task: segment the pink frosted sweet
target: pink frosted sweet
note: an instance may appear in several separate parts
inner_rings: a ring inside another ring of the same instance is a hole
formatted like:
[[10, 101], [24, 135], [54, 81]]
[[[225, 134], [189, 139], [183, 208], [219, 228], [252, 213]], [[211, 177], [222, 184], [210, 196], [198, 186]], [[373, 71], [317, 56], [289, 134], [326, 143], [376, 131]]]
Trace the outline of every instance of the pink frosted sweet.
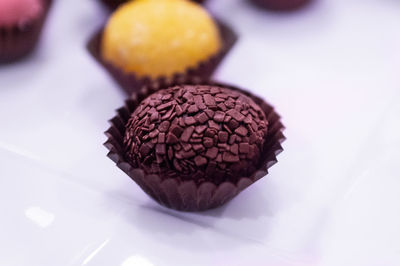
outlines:
[[43, 11], [43, 0], [0, 0], [0, 26], [5, 26], [20, 25], [25, 23], [32, 19], [34, 19], [41, 15]]

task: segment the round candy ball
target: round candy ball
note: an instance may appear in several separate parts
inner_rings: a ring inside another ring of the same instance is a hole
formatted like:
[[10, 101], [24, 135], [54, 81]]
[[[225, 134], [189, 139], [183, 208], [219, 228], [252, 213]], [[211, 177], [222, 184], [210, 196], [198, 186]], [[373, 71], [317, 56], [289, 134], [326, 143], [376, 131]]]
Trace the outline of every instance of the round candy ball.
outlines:
[[251, 98], [237, 91], [215, 85], [181, 85], [158, 91], [142, 101], [133, 113], [127, 124], [124, 139], [126, 158], [133, 166], [141, 168], [148, 173], [154, 173], [164, 178], [177, 178], [181, 180], [193, 180], [199, 183], [207, 181], [217, 184], [227, 181], [235, 182], [241, 177], [250, 175], [256, 171], [267, 133], [268, 123], [264, 112]]
[[27, 22], [38, 17], [43, 11], [43, 0], [0, 0], [0, 27], [7, 26], [23, 26]]
[[170, 77], [177, 73], [181, 73], [189, 68], [197, 66], [201, 62], [207, 60], [220, 51], [221, 47], [221, 42], [218, 28], [208, 13], [201, 5], [185, 0], [135, 0], [122, 5], [111, 17], [104, 31], [102, 42], [102, 55], [103, 59], [129, 73], [134, 73], [140, 77], [148, 76], [152, 78], [156, 78], [161, 76]]

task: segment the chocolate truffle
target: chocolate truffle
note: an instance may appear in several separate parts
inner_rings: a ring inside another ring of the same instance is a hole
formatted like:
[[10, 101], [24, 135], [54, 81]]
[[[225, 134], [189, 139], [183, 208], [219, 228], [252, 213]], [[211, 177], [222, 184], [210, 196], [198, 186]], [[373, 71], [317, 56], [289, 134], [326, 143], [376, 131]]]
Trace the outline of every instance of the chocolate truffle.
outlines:
[[181, 180], [192, 180], [199, 184], [207, 181], [217, 184], [228, 181], [235, 182], [242, 176], [250, 176], [256, 171], [267, 133], [268, 123], [265, 113], [251, 98], [237, 91], [215, 85], [182, 85], [161, 90], [151, 95], [142, 102], [132, 114], [126, 126], [124, 141], [127, 160], [133, 165], [142, 169], [147, 173], [153, 173], [159, 175], [162, 179], [175, 178]]
[[105, 28], [103, 35], [101, 49], [102, 59], [127, 73], [134, 73], [138, 78], [148, 77], [152, 78], [171, 77], [176, 74], [183, 73], [189, 69], [197, 67], [200, 63], [208, 60], [220, 52], [221, 48], [221, 40], [217, 26], [204, 8], [197, 4], [186, 0], [137, 0], [121, 5], [110, 18]]
[[154, 200], [167, 207], [184, 211], [201, 211], [221, 206], [268, 173], [268, 169], [277, 162], [276, 156], [283, 150], [281, 144], [285, 138], [282, 131], [284, 127], [273, 107], [257, 96], [234, 86], [191, 78], [181, 82], [171, 82], [167, 84], [156, 84], [147, 86], [127, 99], [124, 106], [118, 109], [116, 116], [110, 120], [111, 126], [105, 133], [109, 138], [104, 144], [109, 151], [107, 156]]
[[310, 0], [249, 0], [251, 1], [258, 6], [267, 9], [281, 11], [288, 11], [297, 9], [302, 7], [312, 1]]

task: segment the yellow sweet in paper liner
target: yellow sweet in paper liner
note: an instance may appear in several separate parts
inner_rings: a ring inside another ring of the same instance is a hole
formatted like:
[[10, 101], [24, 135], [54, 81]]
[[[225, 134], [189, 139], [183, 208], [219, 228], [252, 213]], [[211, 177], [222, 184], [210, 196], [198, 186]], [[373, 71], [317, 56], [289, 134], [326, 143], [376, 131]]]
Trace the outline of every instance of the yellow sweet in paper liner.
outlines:
[[104, 31], [102, 43], [102, 58], [116, 66], [121, 68], [126, 72], [132, 72], [140, 77], [147, 76], [154, 78], [161, 76], [169, 77], [176, 73], [181, 73], [190, 67], [195, 67], [200, 62], [208, 59], [220, 51], [221, 47], [221, 42], [218, 29], [206, 10], [197, 4], [186, 0], [135, 0], [122, 5], [111, 17]]

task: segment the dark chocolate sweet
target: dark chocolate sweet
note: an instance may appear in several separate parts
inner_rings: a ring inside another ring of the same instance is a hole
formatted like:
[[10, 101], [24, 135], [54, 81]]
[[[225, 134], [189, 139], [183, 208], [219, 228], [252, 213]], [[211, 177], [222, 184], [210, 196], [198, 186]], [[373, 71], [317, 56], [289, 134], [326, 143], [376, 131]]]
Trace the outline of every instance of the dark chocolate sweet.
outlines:
[[165, 84], [159, 83], [146, 86], [126, 100], [125, 105], [117, 110], [117, 115], [110, 120], [111, 127], [105, 132], [109, 139], [104, 144], [109, 151], [108, 156], [124, 172], [142, 188], [144, 192], [160, 204], [170, 208], [185, 211], [201, 211], [217, 207], [224, 204], [268, 173], [268, 169], [277, 162], [277, 155], [283, 150], [281, 144], [285, 139], [283, 132], [284, 127], [274, 108], [262, 99], [245, 90], [226, 84], [193, 78]]
[[235, 182], [242, 176], [248, 176], [256, 171], [267, 133], [268, 122], [262, 109], [250, 98], [241, 93], [227, 88], [210, 85], [181, 85], [158, 91], [142, 101], [133, 113], [126, 126], [124, 141], [127, 159], [131, 164], [144, 170], [148, 173], [158, 174], [162, 179], [175, 178], [181, 180], [193, 180], [199, 184], [206, 181], [210, 181], [216, 185], [226, 181]]

